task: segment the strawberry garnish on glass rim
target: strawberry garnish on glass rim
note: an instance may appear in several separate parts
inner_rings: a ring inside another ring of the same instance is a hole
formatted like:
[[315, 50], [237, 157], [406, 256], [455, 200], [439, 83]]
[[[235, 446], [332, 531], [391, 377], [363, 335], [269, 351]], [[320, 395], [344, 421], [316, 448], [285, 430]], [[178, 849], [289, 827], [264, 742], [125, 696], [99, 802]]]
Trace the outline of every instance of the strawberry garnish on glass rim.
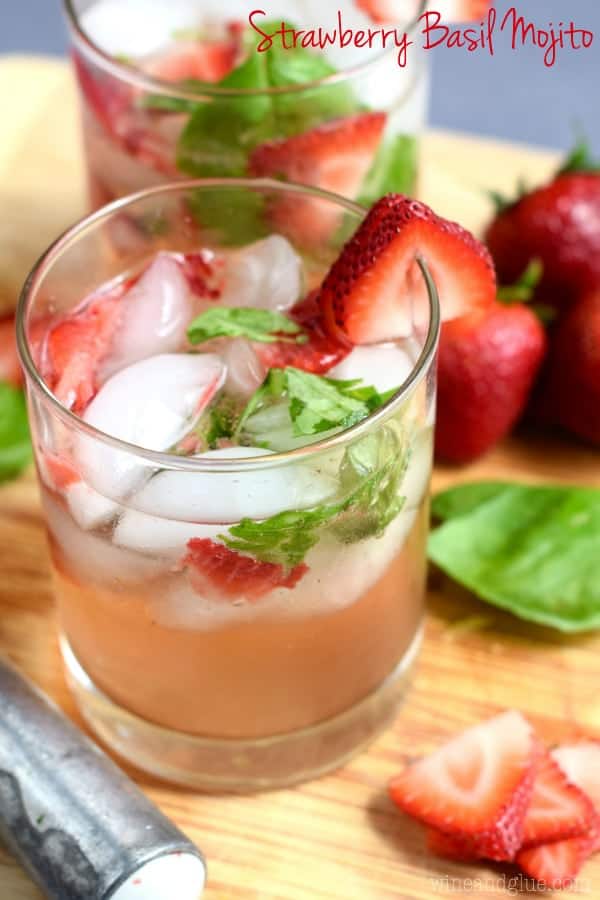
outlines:
[[347, 244], [323, 281], [318, 298], [328, 332], [343, 344], [368, 344], [411, 335], [415, 326], [426, 324], [429, 318], [429, 301], [425, 283], [417, 263], [418, 256], [425, 261], [436, 285], [440, 300], [442, 319], [452, 319], [492, 303], [496, 295], [496, 283], [493, 263], [485, 247], [460, 225], [442, 219], [424, 204], [401, 195], [389, 194], [376, 203]]
[[533, 729], [519, 712], [509, 711], [479, 725], [470, 728], [430, 755], [410, 765], [390, 783], [390, 796], [403, 811], [456, 840], [463, 857], [484, 857], [495, 860], [512, 860], [521, 845], [524, 819], [531, 798], [540, 750]]
[[[370, 112], [332, 120], [304, 133], [285, 139], [271, 141], [258, 146], [250, 155], [249, 170], [252, 176], [280, 178], [329, 191], [348, 197], [356, 197], [371, 167], [383, 135], [387, 116], [382, 112]], [[269, 202], [269, 214], [272, 225], [303, 246], [316, 246], [330, 239], [344, 214], [330, 202], [295, 194], [282, 194]]]
[[276, 588], [292, 589], [308, 571], [306, 564], [300, 564], [287, 571], [282, 565], [257, 560], [239, 553], [209, 539], [203, 538], [192, 538], [187, 545], [188, 552], [181, 563], [189, 568], [191, 583], [197, 593], [204, 597], [217, 600], [237, 600], [243, 598], [254, 602]]

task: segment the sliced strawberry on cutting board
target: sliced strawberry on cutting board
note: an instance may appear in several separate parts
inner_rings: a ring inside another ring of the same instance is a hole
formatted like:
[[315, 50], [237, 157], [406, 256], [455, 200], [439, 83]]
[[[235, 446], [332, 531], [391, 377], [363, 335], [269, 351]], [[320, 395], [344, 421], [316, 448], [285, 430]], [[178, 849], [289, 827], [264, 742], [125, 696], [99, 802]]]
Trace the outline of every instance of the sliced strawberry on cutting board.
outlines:
[[410, 335], [414, 329], [427, 323], [429, 316], [429, 300], [424, 280], [416, 261], [419, 256], [426, 262], [437, 288], [443, 319], [450, 319], [487, 306], [495, 300], [496, 284], [493, 264], [486, 248], [461, 226], [438, 217], [430, 208], [419, 202], [403, 196], [390, 194], [375, 204], [328, 273], [322, 285], [318, 299], [329, 332], [341, 342], [356, 344], [368, 344]]
[[426, 841], [428, 849], [437, 856], [459, 862], [469, 862], [478, 860], [477, 850], [471, 845], [464, 844], [455, 837], [432, 828], [428, 828], [426, 834]]
[[189, 567], [191, 582], [197, 593], [207, 598], [233, 600], [244, 598], [255, 601], [276, 588], [282, 587], [292, 589], [308, 571], [306, 564], [299, 564], [287, 572], [282, 565], [260, 561], [236, 552], [209, 539], [201, 538], [193, 538], [187, 544], [188, 552], [182, 564]]
[[0, 380], [18, 386], [22, 383], [23, 376], [18, 357], [16, 348], [15, 325], [14, 317], [13, 316], [0, 320]]
[[392, 781], [389, 788], [392, 799], [402, 810], [428, 825], [457, 839], [461, 847], [472, 851], [472, 855], [497, 860], [511, 860], [521, 845], [524, 818], [530, 801], [539, 753], [538, 743], [532, 728], [519, 712], [509, 711], [464, 732], [430, 755], [408, 767]]
[[144, 70], [153, 77], [169, 83], [177, 83], [192, 79], [212, 83], [216, 83], [223, 79], [235, 66], [240, 52], [240, 44], [238, 38], [233, 38], [221, 41], [203, 41], [179, 43], [171, 50], [143, 66]]
[[550, 752], [552, 756], [572, 783], [576, 785], [589, 796], [596, 809], [600, 814], [600, 741], [584, 740], [578, 742], [557, 747]]
[[[257, 147], [250, 156], [249, 171], [254, 176], [280, 178], [333, 192], [349, 198], [357, 197], [362, 184], [372, 164], [382, 138], [386, 120], [385, 112], [373, 112], [332, 120], [309, 131], [286, 139], [272, 141]], [[272, 225], [303, 246], [315, 246], [330, 239], [341, 220], [343, 212], [330, 202], [291, 194], [278, 197], [270, 203], [269, 212]]]
[[588, 796], [573, 783], [569, 779], [555, 760], [549, 753], [545, 753], [541, 759], [535, 779], [531, 801], [524, 820], [522, 843], [523, 848], [584, 836], [589, 833], [595, 817], [594, 807]]
[[290, 366], [315, 374], [324, 374], [340, 362], [348, 355], [350, 348], [329, 335], [326, 330], [319, 305], [316, 301], [318, 291], [314, 291], [296, 305], [288, 313], [304, 330], [308, 338], [307, 343], [299, 344], [287, 341], [280, 341], [268, 344], [258, 343], [253, 345], [256, 352], [266, 369], [273, 368], [283, 368]]
[[583, 837], [559, 842], [544, 844], [540, 846], [522, 850], [517, 854], [516, 862], [527, 875], [535, 879], [548, 890], [555, 890], [564, 889], [572, 886], [583, 865], [589, 857], [591, 852], [591, 838]]
[[[406, 23], [412, 20], [420, 11], [420, 0], [356, 0], [356, 6], [369, 16], [376, 23]], [[444, 0], [444, 3], [430, 3], [429, 8], [441, 13], [445, 22], [455, 22], [474, 21], [485, 17], [494, 0]]]
[[92, 301], [82, 310], [64, 318], [53, 327], [46, 340], [45, 359], [47, 370], [45, 377], [58, 400], [74, 412], [82, 412], [96, 393], [98, 387], [96, 379], [99, 364], [108, 354], [121, 317], [120, 297], [112, 293]]

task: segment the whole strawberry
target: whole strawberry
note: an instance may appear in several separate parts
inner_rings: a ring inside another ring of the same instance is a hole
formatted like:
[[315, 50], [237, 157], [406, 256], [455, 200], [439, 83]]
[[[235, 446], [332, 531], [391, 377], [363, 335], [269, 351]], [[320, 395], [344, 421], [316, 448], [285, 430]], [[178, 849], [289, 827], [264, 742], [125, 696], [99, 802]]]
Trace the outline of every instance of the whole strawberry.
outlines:
[[542, 261], [544, 273], [537, 292], [538, 299], [560, 308], [572, 302], [581, 292], [600, 287], [600, 167], [591, 162], [585, 144], [576, 149], [556, 176], [549, 184], [522, 196], [514, 203], [502, 208], [487, 230], [486, 240], [495, 262], [500, 283], [512, 283], [534, 257]]
[[535, 313], [523, 304], [506, 305], [496, 303], [442, 324], [438, 368], [438, 406], [435, 442], [436, 458], [454, 463], [464, 463], [474, 460], [507, 435], [523, 413], [531, 390], [545, 355], [547, 343], [545, 332]]
[[547, 366], [538, 393], [538, 403], [545, 420], [564, 427], [583, 439], [600, 446], [600, 288], [584, 295], [568, 310], [555, 327]]

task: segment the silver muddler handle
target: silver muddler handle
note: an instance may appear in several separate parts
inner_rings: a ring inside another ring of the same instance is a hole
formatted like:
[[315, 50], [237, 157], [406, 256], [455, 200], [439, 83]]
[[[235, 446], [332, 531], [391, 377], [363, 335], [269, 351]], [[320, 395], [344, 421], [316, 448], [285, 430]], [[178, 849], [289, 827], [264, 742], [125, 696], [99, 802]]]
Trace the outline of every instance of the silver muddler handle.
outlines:
[[197, 900], [203, 890], [206, 872], [202, 853], [158, 810], [105, 754], [59, 712], [55, 705], [0, 658], [0, 836], [51, 900]]

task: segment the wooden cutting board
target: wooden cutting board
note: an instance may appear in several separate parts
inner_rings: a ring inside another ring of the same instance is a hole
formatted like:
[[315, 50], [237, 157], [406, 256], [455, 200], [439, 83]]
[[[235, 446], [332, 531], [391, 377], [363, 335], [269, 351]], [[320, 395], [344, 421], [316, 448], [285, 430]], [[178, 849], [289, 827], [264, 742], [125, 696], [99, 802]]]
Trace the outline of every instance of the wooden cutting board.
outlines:
[[[430, 583], [426, 638], [414, 685], [394, 727], [344, 769], [328, 777], [291, 790], [250, 797], [210, 797], [166, 786], [132, 771], [141, 788], [205, 851], [210, 869], [206, 900], [424, 900], [441, 896], [501, 898], [510, 896], [500, 868], [452, 864], [426, 854], [420, 829], [397, 813], [386, 796], [386, 782], [411, 756], [431, 750], [457, 730], [510, 706], [524, 710], [548, 743], [585, 734], [600, 736], [600, 635], [566, 637], [524, 623], [484, 605], [441, 578]], [[65, 65], [55, 61], [11, 58], [0, 62], [3, 134], [0, 150], [0, 263], [6, 300], [43, 245], [83, 209], [83, 183], [72, 86]], [[34, 477], [30, 474], [0, 489], [0, 649], [81, 724], [64, 682], [56, 639], [45, 541]], [[518, 174], [539, 182], [557, 161], [553, 155], [527, 148], [439, 133], [425, 137], [422, 194], [441, 212], [478, 229], [490, 211], [483, 190], [487, 187], [510, 190]], [[459, 470], [438, 468], [433, 488], [481, 478], [507, 478], [600, 486], [600, 455], [567, 442], [514, 438], [475, 465]], [[10, 857], [0, 852], [0, 900], [39, 900], [40, 894]], [[578, 890], [587, 897], [600, 897], [600, 856], [583, 871]]]

